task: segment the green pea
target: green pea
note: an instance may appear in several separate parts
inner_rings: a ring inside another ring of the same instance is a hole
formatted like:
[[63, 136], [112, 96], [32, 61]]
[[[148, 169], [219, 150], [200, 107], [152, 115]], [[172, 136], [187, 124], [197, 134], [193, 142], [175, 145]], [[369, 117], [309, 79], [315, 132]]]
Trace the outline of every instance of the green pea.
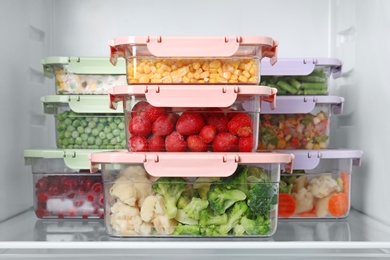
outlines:
[[97, 137], [95, 141], [95, 144], [98, 146], [102, 145], [103, 142], [101, 138]]
[[72, 134], [72, 138], [78, 138], [79, 136], [79, 132], [77, 131], [73, 131]]
[[61, 140], [62, 139], [65, 137], [65, 132], [64, 131], [60, 131], [59, 133], [58, 131], [58, 136]]
[[100, 123], [97, 125], [97, 129], [100, 131], [103, 131], [105, 126], [103, 125], [105, 124]]
[[93, 128], [97, 127], [96, 126], [96, 122], [92, 121], [91, 120], [88, 124], [88, 127]]
[[110, 140], [115, 136], [111, 133], [107, 133], [106, 136], [108, 140]]
[[93, 130], [89, 127], [86, 127], [84, 130], [84, 131], [86, 134], [90, 134], [92, 131]]
[[108, 145], [109, 144], [109, 140], [107, 139], [103, 139], [103, 145]]
[[122, 117], [118, 117], [120, 116], [114, 118], [115, 125], [116, 123], [117, 125], [122, 122]]
[[81, 126], [85, 128], [86, 126], [87, 128], [88, 123], [85, 119], [84, 117], [83, 119], [80, 124], [81, 124]]
[[91, 145], [95, 143], [95, 138], [92, 136], [88, 137], [88, 140], [87, 141], [89, 145]]
[[64, 134], [64, 138], [68, 139], [69, 138], [71, 137], [72, 133], [73, 132], [65, 131]]
[[120, 136], [121, 139], [126, 139], [126, 133], [123, 131], [121, 131], [119, 136]]
[[101, 139], [105, 139], [106, 138], [106, 134], [104, 132], [100, 132], [99, 135], [99, 136]]
[[75, 128], [73, 125], [68, 125], [66, 129], [67, 131], [72, 132], [76, 129]]
[[68, 141], [68, 143], [73, 145], [75, 143], [75, 139], [71, 138], [69, 138]]
[[75, 141], [76, 145], [81, 145], [83, 141], [81, 137], [77, 137]]
[[64, 120], [64, 124], [67, 125], [71, 125], [72, 124], [72, 120], [69, 118], [67, 118]]
[[111, 132], [111, 128], [108, 126], [107, 125], [104, 129], [104, 133], [106, 133], [106, 134]]
[[92, 121], [96, 123], [99, 122], [99, 117], [96, 116], [92, 118]]
[[81, 125], [80, 120], [77, 119], [73, 121], [72, 125], [76, 128]]
[[88, 135], [84, 133], [80, 135], [81, 139], [84, 141], [86, 141], [88, 139]]
[[93, 129], [92, 132], [93, 137], [94, 136], [98, 136], [100, 132], [98, 129]]
[[77, 130], [80, 134], [84, 132], [84, 130], [85, 130], [83, 126], [81, 126], [81, 125], [77, 127]]
[[83, 141], [85, 142], [82, 142], [81, 146], [84, 150], [85, 149], [89, 147], [89, 145], [87, 141]]
[[114, 138], [110, 140], [110, 144], [115, 145], [117, 144], [117, 140]]
[[114, 129], [112, 132], [114, 136], [119, 136], [121, 132], [119, 129]]
[[115, 146], [110, 144], [108, 146], [107, 144], [107, 149], [114, 149]]
[[123, 148], [121, 143], [118, 143], [115, 145], [115, 149], [123, 149]]
[[122, 130], [125, 128], [125, 124], [122, 122], [121, 121], [118, 125], [118, 127], [121, 131]]
[[103, 117], [101, 117], [100, 119], [99, 117], [99, 122], [103, 124], [107, 123], [107, 118]]

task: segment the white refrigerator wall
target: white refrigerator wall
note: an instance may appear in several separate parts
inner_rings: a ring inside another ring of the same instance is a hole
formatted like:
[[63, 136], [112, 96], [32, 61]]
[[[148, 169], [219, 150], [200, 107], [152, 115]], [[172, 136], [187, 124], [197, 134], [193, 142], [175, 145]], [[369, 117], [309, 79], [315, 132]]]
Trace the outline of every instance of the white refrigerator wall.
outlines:
[[54, 93], [54, 81], [41, 76], [40, 60], [47, 56], [109, 56], [108, 40], [123, 35], [266, 35], [279, 40], [279, 57], [338, 57], [345, 63], [346, 73], [344, 78], [332, 82], [332, 94], [345, 96], [345, 115], [332, 117], [331, 144], [336, 147], [359, 149], [364, 151], [362, 168], [354, 167], [352, 203], [354, 207], [389, 225], [390, 204], [384, 199], [390, 196], [387, 185], [390, 181], [385, 165], [386, 159], [385, 148], [390, 142], [386, 137], [389, 124], [387, 118], [389, 91], [385, 84], [389, 81], [388, 65], [385, 61], [389, 56], [389, 35], [388, 30], [390, 14], [389, 1], [373, 0], [296, 0], [292, 1], [282, 0], [267, 1], [263, 0], [201, 0], [193, 1], [171, 0], [109, 0], [2, 0], [0, 4], [0, 10], [8, 10], [1, 16], [2, 42], [0, 67], [2, 72], [2, 85], [1, 108], [6, 112], [1, 114], [3, 125], [0, 130], [3, 141], [1, 148], [3, 170], [0, 174], [0, 207], [9, 209], [0, 213], [0, 222], [32, 206], [31, 168], [23, 166], [22, 150], [28, 148], [45, 148], [54, 147], [54, 124], [52, 116], [42, 115], [40, 97]]

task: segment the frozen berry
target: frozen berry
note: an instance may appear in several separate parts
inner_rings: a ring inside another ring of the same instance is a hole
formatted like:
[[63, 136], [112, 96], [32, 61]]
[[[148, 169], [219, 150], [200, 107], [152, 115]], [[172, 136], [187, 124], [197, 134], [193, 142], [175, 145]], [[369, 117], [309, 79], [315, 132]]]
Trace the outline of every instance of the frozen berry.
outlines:
[[223, 132], [225, 133], [220, 133], [216, 135], [212, 144], [212, 147], [215, 152], [233, 152], [238, 150], [238, 137], [227, 132]]
[[251, 136], [247, 137], [243, 137], [239, 138], [238, 145], [239, 152], [252, 152], [253, 146], [253, 137]]
[[92, 202], [94, 202], [96, 199], [96, 193], [95, 193], [91, 191], [87, 193], [86, 196], [87, 201]]
[[205, 125], [201, 130], [199, 134], [200, 138], [207, 144], [212, 142], [214, 139], [217, 133], [217, 129], [216, 126], [212, 125]]
[[40, 191], [37, 195], [37, 198], [38, 202], [44, 203], [48, 201], [49, 197], [48, 193], [43, 191], [41, 193]]
[[198, 134], [205, 124], [203, 117], [199, 114], [199, 113], [191, 111], [186, 111], [181, 114], [177, 121], [176, 126], [176, 131], [182, 135], [186, 135], [184, 136]]
[[175, 119], [173, 115], [172, 114], [166, 115], [168, 114], [164, 114], [162, 115], [161, 115], [156, 119], [152, 125], [152, 133], [155, 135], [164, 136], [168, 135], [173, 132], [175, 124]]
[[161, 151], [165, 151], [165, 137], [161, 136], [152, 136], [149, 140], [149, 141], [148, 145], [149, 151], [157, 152]]
[[144, 111], [145, 113], [145, 117], [151, 121], [152, 122], [153, 122], [161, 115], [165, 114], [165, 109], [161, 107], [155, 107], [149, 104], [149, 105], [145, 107]]
[[136, 152], [144, 152], [148, 150], [148, 143], [147, 139], [143, 136], [134, 136], [130, 138], [129, 143], [129, 150]]
[[187, 147], [187, 143], [184, 138], [181, 134], [175, 131], [166, 137], [165, 142], [165, 147], [168, 152], [182, 152], [186, 151]]
[[78, 197], [74, 199], [73, 202], [73, 206], [75, 207], [79, 207], [83, 206], [85, 201], [84, 202], [84, 198], [82, 198]]
[[150, 120], [145, 117], [139, 115], [132, 118], [129, 123], [129, 131], [132, 135], [141, 136], [146, 136], [151, 132], [151, 128], [152, 124]]
[[247, 137], [251, 135], [252, 135], [252, 121], [248, 114], [241, 113], [236, 115], [229, 121], [228, 126], [229, 132], [234, 135], [236, 135], [240, 137]]
[[145, 113], [144, 111], [145, 107], [149, 105], [149, 103], [145, 101], [140, 101], [134, 105], [132, 109], [131, 116], [134, 117], [138, 115], [144, 115]]
[[92, 187], [94, 183], [95, 182], [91, 179], [87, 179], [84, 183], [84, 187], [83, 185], [84, 191], [88, 192], [87, 191], [91, 190]]
[[195, 152], [203, 152], [207, 151], [207, 145], [202, 139], [199, 135], [192, 135], [187, 137], [187, 144], [190, 151]]
[[208, 112], [206, 115], [206, 124], [208, 125], [212, 125], [216, 127], [219, 133], [228, 131], [228, 118], [221, 109], [214, 109], [216, 108], [212, 109], [216, 112]]
[[44, 177], [40, 179], [36, 182], [35, 186], [37, 190], [47, 190], [48, 186], [48, 181], [47, 177]]
[[56, 196], [60, 194], [61, 193], [61, 189], [59, 185], [60, 184], [53, 183], [51, 184], [50, 184], [48, 188], [48, 192], [50, 196]]
[[102, 185], [102, 183], [100, 182], [96, 182], [92, 185], [91, 190], [96, 193], [101, 193], [103, 188]]

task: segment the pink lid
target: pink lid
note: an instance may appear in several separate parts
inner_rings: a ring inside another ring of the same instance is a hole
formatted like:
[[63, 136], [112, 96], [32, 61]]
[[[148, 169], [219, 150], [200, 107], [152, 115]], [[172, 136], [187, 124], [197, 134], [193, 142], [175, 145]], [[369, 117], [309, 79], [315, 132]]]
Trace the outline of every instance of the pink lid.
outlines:
[[291, 172], [294, 155], [285, 153], [272, 152], [254, 153], [133, 153], [121, 151], [115, 151], [113, 152], [105, 152], [93, 153], [89, 155], [91, 165], [90, 172], [96, 172], [101, 164], [143, 164], [146, 170], [150, 175], [158, 177], [203, 177], [227, 177], [234, 173], [239, 164], [284, 164], [287, 171]]
[[241, 85], [165, 85], [161, 86], [157, 85], [127, 85], [125, 86], [118, 86], [110, 88], [108, 91], [110, 99], [110, 108], [115, 109], [117, 108], [117, 102], [124, 101], [129, 95], [136, 96], [144, 96], [151, 105], [158, 107], [230, 107], [236, 100], [238, 96], [261, 96], [261, 101], [270, 102], [271, 109], [275, 109], [277, 88], [263, 86]]
[[[254, 56], [267, 57], [271, 58], [271, 65], [277, 62], [277, 51], [278, 41], [266, 36], [122, 36], [109, 41], [108, 43], [111, 51], [111, 61], [115, 66], [117, 58], [126, 56], [126, 51], [132, 52], [131, 48], [126, 48], [126, 46], [132, 47], [135, 46], [146, 46], [149, 53], [145, 55], [152, 55], [158, 57], [230, 57], [234, 55], [250, 55]], [[246, 48], [239, 49], [241, 47], [250, 47], [251, 45], [254, 49]]]

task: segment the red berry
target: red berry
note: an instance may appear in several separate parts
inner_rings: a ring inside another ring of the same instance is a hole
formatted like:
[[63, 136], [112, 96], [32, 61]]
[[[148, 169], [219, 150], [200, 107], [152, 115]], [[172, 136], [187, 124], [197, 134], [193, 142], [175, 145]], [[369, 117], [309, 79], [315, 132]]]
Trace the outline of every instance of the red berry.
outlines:
[[212, 125], [205, 125], [201, 130], [199, 134], [200, 138], [206, 143], [211, 143], [214, 139], [217, 133], [217, 129], [216, 126]]
[[207, 151], [207, 146], [205, 142], [203, 142], [202, 138], [198, 135], [192, 135], [187, 137], [187, 144], [190, 151], [195, 152], [203, 152]]
[[253, 146], [253, 137], [251, 136], [247, 137], [243, 137], [239, 138], [238, 145], [239, 152], [252, 152]]
[[225, 132], [223, 133], [221, 133], [217, 134], [212, 144], [213, 150], [216, 152], [233, 152], [238, 150], [238, 137], [229, 133]]
[[73, 217], [77, 216], [78, 211], [76, 210], [78, 209], [73, 208], [69, 208], [66, 213], [66, 215]]
[[50, 184], [48, 188], [48, 192], [50, 196], [56, 196], [60, 194], [61, 193], [61, 189], [59, 184], [55, 183], [51, 183], [53, 184]]
[[36, 182], [35, 186], [37, 190], [46, 190], [48, 186], [48, 181], [47, 177], [44, 177], [40, 179]]
[[146, 117], [140, 116], [135, 116], [130, 120], [128, 129], [129, 129], [130, 134], [138, 136], [146, 136], [151, 132], [152, 122], [148, 119]]
[[103, 186], [101, 182], [96, 182], [92, 185], [91, 190], [94, 191], [96, 193], [101, 193], [103, 189]]
[[190, 111], [186, 111], [181, 114], [176, 124], [176, 131], [182, 135], [191, 135], [198, 134], [205, 124], [203, 117], [198, 113], [196, 112]]
[[143, 136], [134, 136], [130, 138], [129, 143], [129, 149], [130, 151], [139, 152], [143, 152], [148, 150], [148, 143], [147, 139]]
[[206, 113], [205, 118], [206, 116], [206, 124], [209, 125], [213, 125], [217, 128], [218, 132], [227, 132], [228, 130], [228, 126], [227, 128], [228, 122], [228, 118], [225, 114], [222, 109], [218, 108], [210, 108], [209, 111], [216, 111], [214, 112], [210, 112]]
[[174, 130], [175, 118], [172, 114], [168, 115], [165, 114], [161, 115], [156, 119], [152, 125], [152, 132], [154, 135], [165, 136], [170, 134]]
[[229, 132], [234, 135], [236, 135], [240, 137], [247, 137], [251, 135], [252, 135], [252, 121], [248, 114], [241, 113], [236, 115], [229, 121], [228, 126]]
[[96, 194], [91, 192], [88, 192], [86, 195], [86, 199], [90, 202], [94, 202], [96, 198]]
[[40, 208], [39, 208], [35, 210], [35, 213], [38, 218], [43, 218], [43, 217], [48, 215], [48, 211], [44, 209]]
[[74, 207], [79, 207], [83, 206], [85, 201], [84, 200], [83, 198], [78, 197], [74, 199], [73, 202]]
[[68, 194], [67, 197], [71, 199], [73, 199], [75, 196], [75, 192], [72, 192]]
[[186, 151], [187, 147], [187, 144], [183, 136], [179, 133], [175, 131], [166, 137], [165, 142], [165, 147], [168, 152], [182, 152]]
[[149, 105], [150, 104], [146, 101], [140, 101], [134, 105], [132, 109], [131, 116], [134, 117], [138, 115], [144, 115], [145, 113], [144, 111], [145, 107]]
[[100, 194], [99, 195], [98, 199], [99, 205], [104, 205], [104, 194], [102, 193]]
[[165, 114], [165, 109], [161, 107], [155, 107], [149, 104], [149, 105], [145, 107], [144, 111], [145, 113], [145, 117], [151, 121], [152, 122], [153, 122], [161, 115]]
[[37, 195], [37, 201], [42, 203], [46, 203], [48, 201], [49, 197], [48, 193], [46, 192], [39, 192]]
[[151, 151], [156, 152], [165, 151], [165, 137], [161, 136], [152, 136], [149, 140], [148, 147], [150, 152]]
[[87, 179], [84, 184], [83, 189], [84, 187], [84, 191], [88, 191], [91, 190], [92, 187], [94, 183], [95, 182], [91, 179]]
[[82, 214], [82, 218], [85, 219], [90, 217], [90, 212], [88, 211], [84, 211]]

